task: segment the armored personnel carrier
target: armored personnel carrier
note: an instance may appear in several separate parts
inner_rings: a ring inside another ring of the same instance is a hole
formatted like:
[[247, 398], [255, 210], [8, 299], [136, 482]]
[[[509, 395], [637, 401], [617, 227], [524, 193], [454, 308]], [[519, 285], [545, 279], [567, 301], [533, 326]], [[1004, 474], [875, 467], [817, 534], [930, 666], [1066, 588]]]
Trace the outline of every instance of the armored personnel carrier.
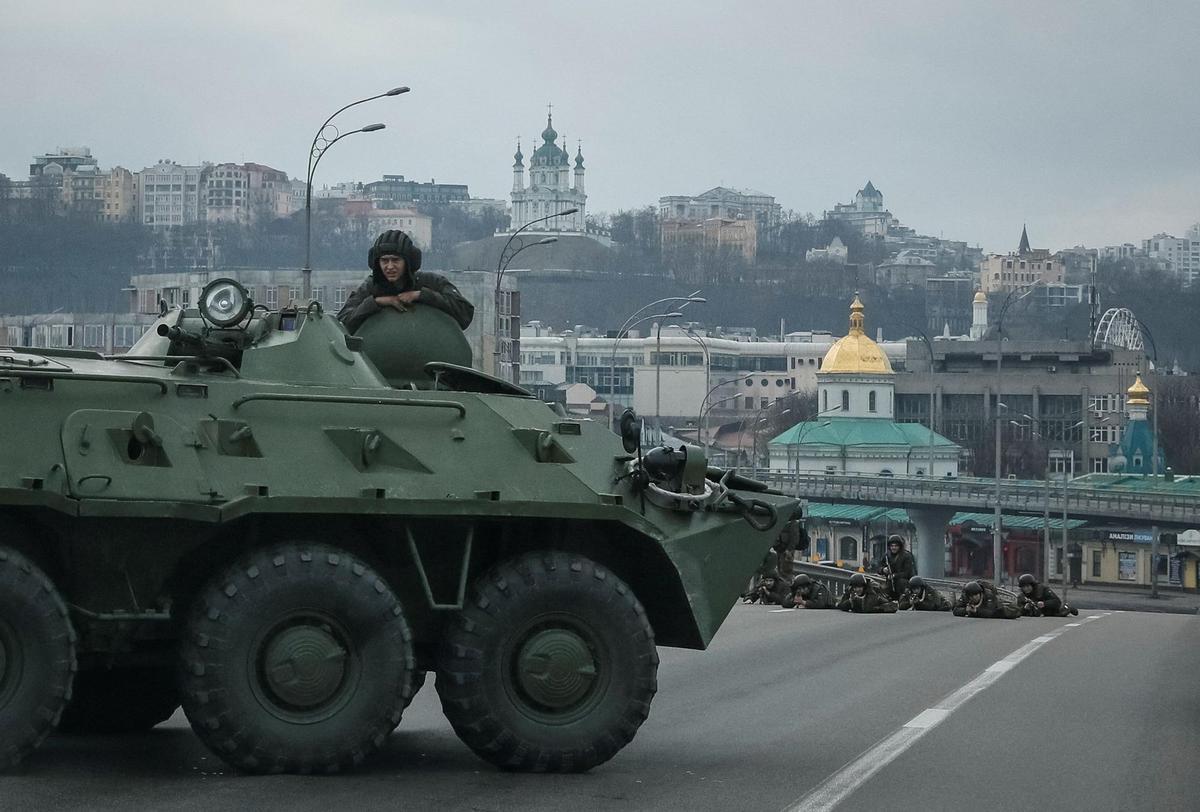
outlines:
[[[331, 772], [355, 766], [382, 744], [430, 670], [446, 716], [461, 739], [482, 758], [507, 769], [579, 772], [606, 761], [633, 738], [656, 692], [657, 646], [706, 647], [795, 503], [757, 483], [707, 466], [701, 449], [689, 446], [642, 449], [637, 416], [625, 414], [620, 438], [598, 423], [563, 415], [511, 384], [437, 358], [446, 347], [422, 347], [422, 335], [456, 346], [446, 315], [428, 306], [373, 317], [370, 353], [319, 305], [273, 312], [253, 305], [245, 288], [227, 278], [207, 285], [194, 309], [168, 311], [127, 355], [112, 357], [71, 350], [0, 348], [0, 767], [19, 763], [61, 722], [70, 731], [148, 729], [182, 707], [200, 739], [226, 762], [244, 772]], [[385, 364], [394, 352], [408, 362]]]

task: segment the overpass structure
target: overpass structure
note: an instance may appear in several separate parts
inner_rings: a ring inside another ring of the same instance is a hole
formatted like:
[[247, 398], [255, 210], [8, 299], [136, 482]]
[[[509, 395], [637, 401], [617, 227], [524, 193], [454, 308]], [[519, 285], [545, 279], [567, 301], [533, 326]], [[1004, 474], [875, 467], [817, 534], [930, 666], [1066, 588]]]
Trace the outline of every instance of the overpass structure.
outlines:
[[[999, 501], [1002, 514], [1068, 516], [1072, 518], [1152, 525], [1180, 530], [1200, 526], [1200, 477], [1177, 476], [1097, 475], [1078, 477], [1065, 485], [1048, 481], [1002, 480]], [[942, 539], [950, 516], [959, 511], [988, 512], [996, 510], [996, 480], [964, 477], [940, 479], [870, 475], [847, 475], [759, 470], [750, 475], [778, 489], [813, 502], [841, 504], [863, 504], [904, 508], [916, 526], [918, 542], [917, 557], [921, 573], [943, 573], [944, 566], [941, 545], [919, 543], [925, 539]]]

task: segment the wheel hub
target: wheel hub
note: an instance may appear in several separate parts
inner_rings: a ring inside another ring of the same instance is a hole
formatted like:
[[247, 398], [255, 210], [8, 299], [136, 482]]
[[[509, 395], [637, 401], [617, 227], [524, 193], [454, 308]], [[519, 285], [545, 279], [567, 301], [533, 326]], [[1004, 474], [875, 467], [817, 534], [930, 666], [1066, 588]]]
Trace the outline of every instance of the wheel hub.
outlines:
[[308, 710], [320, 707], [336, 696], [347, 676], [347, 649], [329, 625], [302, 624], [283, 629], [270, 638], [263, 648], [263, 676], [266, 688], [280, 702], [291, 709]]
[[552, 711], [565, 711], [575, 706], [588, 696], [596, 682], [597, 670], [594, 656], [586, 642], [579, 634], [567, 629], [554, 628], [540, 631], [529, 637], [521, 648], [517, 660], [517, 684], [523, 694], [536, 705]]

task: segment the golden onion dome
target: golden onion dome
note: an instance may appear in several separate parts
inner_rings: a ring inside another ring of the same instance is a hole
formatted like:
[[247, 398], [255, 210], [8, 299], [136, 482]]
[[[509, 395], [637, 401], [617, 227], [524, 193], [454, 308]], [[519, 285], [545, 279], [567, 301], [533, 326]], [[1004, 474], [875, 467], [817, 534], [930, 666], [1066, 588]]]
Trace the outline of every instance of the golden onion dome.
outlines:
[[986, 296], [982, 290], [977, 290], [975, 294], [974, 293], [973, 303], [977, 304], [981, 303], [986, 304], [988, 300]]
[[851, 309], [849, 334], [835, 342], [826, 353], [819, 371], [823, 373], [864, 374], [894, 374], [889, 360], [878, 344], [864, 333], [864, 306], [856, 292]]
[[1139, 372], [1133, 385], [1127, 389], [1127, 405], [1134, 405], [1149, 406], [1149, 401], [1148, 396], [1150, 392], [1149, 388], [1142, 382]]

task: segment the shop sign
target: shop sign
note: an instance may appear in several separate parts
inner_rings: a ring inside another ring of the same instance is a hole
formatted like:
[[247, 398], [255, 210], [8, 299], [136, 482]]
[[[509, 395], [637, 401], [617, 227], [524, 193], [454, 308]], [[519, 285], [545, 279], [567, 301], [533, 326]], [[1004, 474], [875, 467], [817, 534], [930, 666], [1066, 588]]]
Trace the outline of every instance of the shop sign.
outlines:
[[1128, 581], [1137, 581], [1137, 553], [1130, 551], [1120, 551], [1118, 555], [1118, 576], [1119, 580]]
[[1150, 543], [1153, 541], [1153, 535], [1147, 531], [1120, 531], [1110, 530], [1104, 532], [1104, 540], [1111, 542]]
[[1177, 535], [1177, 543], [1179, 546], [1200, 547], [1200, 530], [1194, 529], [1189, 529], [1182, 532]]

